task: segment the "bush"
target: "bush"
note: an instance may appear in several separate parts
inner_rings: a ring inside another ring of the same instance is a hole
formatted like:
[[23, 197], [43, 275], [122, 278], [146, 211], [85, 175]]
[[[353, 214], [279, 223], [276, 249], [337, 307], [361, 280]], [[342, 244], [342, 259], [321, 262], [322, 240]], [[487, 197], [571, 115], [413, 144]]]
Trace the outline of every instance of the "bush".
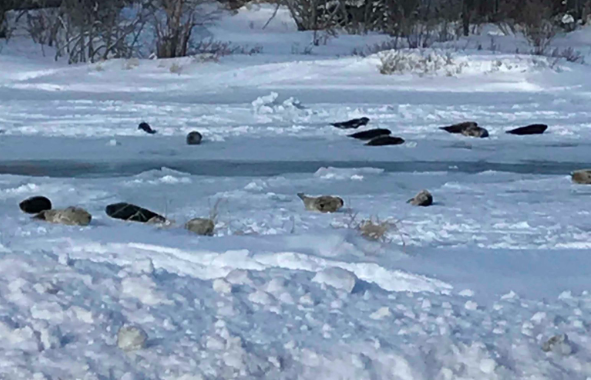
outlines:
[[397, 50], [399, 51], [393, 51], [385, 52], [379, 55], [380, 61], [378, 68], [381, 74], [388, 75], [396, 74], [413, 73], [421, 75], [433, 74], [437, 74], [443, 71], [447, 76], [452, 76], [461, 73], [463, 68], [465, 67], [465, 63], [457, 64], [454, 60], [452, 54], [449, 52], [442, 54], [436, 51]]
[[526, 0], [523, 6], [520, 20], [522, 24], [524, 36], [533, 48], [532, 53], [538, 55], [544, 55], [552, 40], [555, 36], [558, 30], [552, 16], [552, 7], [548, 0]]

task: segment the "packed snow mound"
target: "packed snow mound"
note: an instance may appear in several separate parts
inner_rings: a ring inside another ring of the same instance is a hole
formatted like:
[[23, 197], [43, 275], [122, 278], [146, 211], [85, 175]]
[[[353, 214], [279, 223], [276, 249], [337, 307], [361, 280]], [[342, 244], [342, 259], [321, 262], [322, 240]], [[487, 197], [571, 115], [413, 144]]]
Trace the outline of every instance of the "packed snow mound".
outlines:
[[[587, 351], [572, 348], [584, 346], [587, 333], [584, 327], [584, 316], [590, 312], [591, 296], [586, 292], [543, 302], [515, 296], [499, 298], [477, 308], [465, 307], [467, 292], [462, 296], [428, 293], [417, 294], [386, 292], [365, 286], [351, 293], [358, 279], [351, 272], [336, 268], [325, 269], [312, 276], [306, 271], [271, 268], [263, 270], [234, 270], [223, 279], [203, 280], [159, 270], [142, 273], [152, 292], [162, 295], [164, 302], [153, 302], [139, 291], [122, 293], [118, 291], [139, 271], [132, 266], [97, 263], [86, 259], [61, 259], [38, 250], [33, 257], [22, 252], [0, 253], [0, 332], [4, 343], [0, 349], [5, 365], [0, 367], [0, 376], [20, 380], [43, 378], [99, 378], [103, 377], [169, 379], [172, 372], [176, 378], [232, 377], [236, 378], [317, 379], [366, 379], [399, 377], [406, 380], [430, 380], [436, 372], [442, 378], [491, 379], [539, 376], [558, 378], [567, 372], [571, 378], [591, 376]], [[195, 353], [207, 353], [194, 361]], [[26, 360], [33, 354], [40, 360]], [[473, 326], [489, 326], [484, 330]]]
[[271, 114], [289, 112], [296, 113], [300, 111], [306, 110], [299, 100], [291, 97], [281, 102], [278, 101], [279, 95], [277, 92], [272, 92], [268, 95], [262, 96], [256, 99], [252, 102], [252, 106], [255, 113], [262, 114]]
[[326, 167], [322, 167], [317, 170], [314, 175], [319, 178], [325, 180], [352, 180], [359, 181], [363, 180], [365, 176], [373, 176], [381, 174], [384, 172], [384, 169], [376, 168], [342, 168]]
[[321, 271], [316, 274], [312, 281], [330, 286], [336, 289], [342, 290], [347, 293], [350, 293], [353, 289], [357, 281], [356, 276], [352, 273], [346, 270], [336, 267], [328, 268]]

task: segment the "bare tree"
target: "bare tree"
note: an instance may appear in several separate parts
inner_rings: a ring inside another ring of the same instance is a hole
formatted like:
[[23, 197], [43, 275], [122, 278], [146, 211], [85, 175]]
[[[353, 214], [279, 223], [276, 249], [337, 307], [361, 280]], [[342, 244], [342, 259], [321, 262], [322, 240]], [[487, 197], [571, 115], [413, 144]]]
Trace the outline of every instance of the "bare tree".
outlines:
[[214, 20], [217, 14], [217, 10], [207, 10], [203, 0], [154, 0], [151, 4], [154, 10], [154, 15], [153, 20], [156, 33], [156, 53], [158, 58], [170, 58], [186, 56], [190, 54], [190, 43], [193, 31], [196, 27], [206, 25]]
[[[56, 60], [64, 55], [68, 56], [69, 63], [93, 62], [110, 58], [130, 58], [133, 54], [134, 48], [138, 41], [139, 34], [147, 19], [141, 3], [132, 4], [127, 0], [62, 0], [62, 4], [55, 16], [55, 24], [50, 24], [55, 35], [56, 53]], [[130, 19], [123, 17], [121, 13], [123, 7], [132, 5], [136, 8], [134, 17]]]
[[548, 0], [525, 0], [519, 20], [523, 27], [523, 32], [525, 37], [534, 48], [533, 53], [539, 55], [543, 55], [546, 51], [557, 32], [557, 27], [553, 19], [552, 1]]

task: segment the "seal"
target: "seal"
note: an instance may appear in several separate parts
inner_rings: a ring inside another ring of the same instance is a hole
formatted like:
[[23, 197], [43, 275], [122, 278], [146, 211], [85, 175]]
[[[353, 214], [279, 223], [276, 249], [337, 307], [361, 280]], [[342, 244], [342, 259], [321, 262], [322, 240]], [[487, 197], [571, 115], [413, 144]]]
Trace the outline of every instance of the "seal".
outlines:
[[547, 130], [548, 126], [544, 124], [533, 124], [523, 127], [516, 128], [505, 132], [508, 134], [521, 135], [525, 135], [542, 134]]
[[332, 123], [331, 125], [337, 128], [344, 129], [356, 129], [369, 123], [370, 119], [366, 117], [361, 117], [363, 118], [357, 118], [342, 122]]
[[149, 134], [156, 134], [157, 132], [157, 131], [152, 129], [149, 124], [145, 122], [141, 122], [138, 127], [138, 129], [143, 131]]
[[369, 146], [378, 146], [395, 145], [399, 145], [405, 143], [405, 140], [399, 137], [395, 137], [389, 136], [385, 135], [387, 136], [380, 136], [375, 138], [371, 140], [367, 143], [364, 145]]
[[466, 121], [468, 122], [464, 122], [444, 127], [439, 127], [439, 129], [444, 130], [450, 133], [455, 134], [459, 134], [463, 131], [468, 128], [473, 128], [478, 127], [478, 123], [471, 121]]
[[463, 135], [469, 137], [485, 138], [489, 137], [489, 134], [487, 130], [481, 127], [475, 126], [470, 126], [461, 131], [462, 136]]
[[38, 214], [44, 211], [52, 209], [52, 204], [50, 200], [43, 196], [35, 196], [24, 200], [19, 203], [19, 208], [24, 212], [30, 214]]
[[422, 206], [424, 207], [429, 206], [433, 204], [433, 198], [430, 192], [426, 190], [422, 190], [412, 198], [406, 202], [412, 204], [410, 205], [418, 206]]
[[591, 184], [591, 169], [581, 169], [583, 170], [578, 170], [571, 173], [571, 178], [574, 183], [581, 184]]
[[90, 213], [85, 210], [81, 208], [75, 207], [69, 207], [65, 209], [49, 210], [43, 211], [34, 217], [48, 222], [72, 226], [86, 226], [90, 224], [92, 217]]
[[105, 209], [106, 214], [110, 217], [115, 219], [119, 219], [127, 221], [133, 221], [143, 223], [166, 223], [166, 218], [149, 210], [129, 203], [122, 202], [120, 203], [110, 204]]
[[202, 135], [200, 132], [196, 131], [189, 132], [186, 138], [186, 143], [189, 145], [198, 145], [201, 143], [202, 139]]
[[391, 130], [378, 128], [377, 129], [373, 129], [359, 132], [348, 135], [348, 137], [350, 137], [361, 140], [370, 140], [380, 136], [386, 136], [391, 134]]
[[331, 213], [337, 211], [344, 206], [344, 201], [340, 197], [330, 196], [325, 195], [317, 197], [309, 197], [302, 193], [297, 193], [298, 197], [302, 200], [306, 209], [310, 211], [315, 211], [325, 213]]

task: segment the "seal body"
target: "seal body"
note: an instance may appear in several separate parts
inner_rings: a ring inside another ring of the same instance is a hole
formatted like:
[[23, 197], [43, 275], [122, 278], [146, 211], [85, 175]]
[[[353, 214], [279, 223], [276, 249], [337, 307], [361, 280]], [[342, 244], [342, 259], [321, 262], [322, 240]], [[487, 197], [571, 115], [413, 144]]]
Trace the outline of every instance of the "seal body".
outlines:
[[24, 200], [19, 203], [19, 208], [24, 212], [30, 214], [38, 214], [43, 211], [50, 210], [52, 207], [52, 203], [48, 198], [41, 196], [35, 196]]
[[406, 141], [405, 140], [399, 137], [385, 136], [380, 136], [373, 139], [372, 139], [367, 143], [364, 145], [371, 146], [379, 146], [394, 145], [398, 145], [402, 144]]
[[143, 122], [139, 124], [138, 129], [143, 131], [149, 134], [156, 134], [157, 132], [157, 131], [152, 129], [148, 123], [144, 122]]
[[65, 209], [51, 210], [43, 211], [36, 216], [36, 218], [52, 223], [59, 224], [74, 226], [86, 226], [90, 224], [92, 218], [90, 213], [85, 210], [81, 208], [75, 207], [69, 207]]
[[366, 117], [361, 117], [363, 118], [359, 118], [353, 119], [343, 122], [332, 123], [331, 125], [337, 128], [344, 129], [355, 129], [368, 124], [370, 120]]
[[407, 203], [409, 203], [415, 206], [422, 206], [424, 207], [429, 206], [433, 204], [433, 198], [430, 192], [426, 190], [423, 190], [420, 192], [412, 198], [407, 201]]
[[325, 213], [331, 213], [337, 211], [344, 206], [344, 201], [340, 197], [330, 196], [325, 195], [317, 197], [309, 197], [302, 193], [297, 193], [298, 197], [302, 200], [306, 209], [310, 211], [315, 211]]
[[468, 122], [464, 122], [444, 127], [439, 128], [453, 134], [459, 134], [463, 131], [468, 128], [473, 128], [478, 127], [478, 123], [471, 121], [466, 121]]
[[509, 134], [519, 135], [523, 135], [542, 134], [547, 130], [548, 126], [544, 124], [534, 124], [523, 127], [518, 128], [511, 130], [505, 132]]
[[165, 223], [167, 219], [162, 216], [149, 210], [129, 203], [121, 202], [122, 203], [111, 204], [106, 207], [105, 211], [108, 216], [115, 219], [119, 219], [127, 221], [134, 221], [142, 223]]
[[361, 140], [369, 140], [373, 139], [377, 137], [390, 135], [391, 131], [387, 129], [383, 129], [379, 128], [377, 129], [373, 129], [359, 132], [348, 135], [348, 137], [350, 137]]
[[591, 169], [581, 169], [583, 170], [578, 170], [571, 173], [571, 178], [574, 183], [581, 184], [591, 184]]
[[471, 137], [484, 138], [489, 137], [489, 134], [487, 130], [481, 127], [475, 126], [470, 126], [461, 131], [461, 134], [465, 136]]
[[189, 133], [186, 138], [186, 143], [189, 145], [198, 145], [201, 143], [202, 139], [202, 135], [200, 132], [196, 131], [193, 131]]

